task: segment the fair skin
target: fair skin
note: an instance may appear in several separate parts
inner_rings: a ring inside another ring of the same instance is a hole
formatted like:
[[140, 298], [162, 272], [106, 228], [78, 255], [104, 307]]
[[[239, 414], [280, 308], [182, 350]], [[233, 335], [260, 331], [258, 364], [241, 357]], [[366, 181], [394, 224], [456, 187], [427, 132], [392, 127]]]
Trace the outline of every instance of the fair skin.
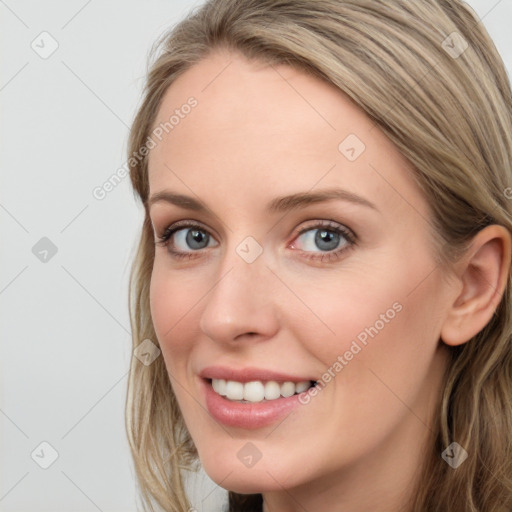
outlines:
[[[149, 211], [156, 238], [178, 220], [198, 221], [209, 236], [202, 250], [186, 245], [187, 227], [171, 237], [170, 246], [156, 245], [150, 293], [152, 318], [165, 363], [183, 415], [207, 474], [222, 487], [242, 493], [263, 493], [265, 512], [317, 511], [397, 512], [408, 497], [427, 446], [432, 442], [432, 418], [438, 403], [450, 345], [464, 344], [487, 324], [503, 293], [510, 256], [510, 237], [504, 229], [494, 225], [481, 231], [452, 274], [437, 266], [428, 205], [411, 177], [411, 166], [377, 127], [337, 89], [288, 66], [265, 66], [224, 50], [215, 52], [180, 76], [167, 91], [155, 125], [164, 121], [192, 95], [199, 103], [149, 154], [150, 196], [165, 189], [198, 199], [209, 211], [196, 212], [162, 201], [152, 204]], [[199, 384], [198, 371], [206, 365], [253, 366], [294, 374], [322, 376], [365, 328], [371, 327], [396, 302], [403, 307], [308, 404], [297, 407], [282, 422], [252, 430], [221, 425], [208, 412]], [[335, 198], [283, 213], [266, 211], [265, 206], [275, 197], [314, 191], [339, 187], [369, 201], [373, 207]], [[341, 235], [330, 259], [313, 239], [322, 221], [354, 232], [355, 245]], [[337, 147], [350, 134], [356, 134], [367, 148], [352, 162]], [[264, 252], [249, 264], [235, 250], [248, 235], [258, 241]], [[263, 455], [253, 467], [245, 467], [236, 454], [250, 440]], [[192, 256], [178, 261], [169, 248]]]

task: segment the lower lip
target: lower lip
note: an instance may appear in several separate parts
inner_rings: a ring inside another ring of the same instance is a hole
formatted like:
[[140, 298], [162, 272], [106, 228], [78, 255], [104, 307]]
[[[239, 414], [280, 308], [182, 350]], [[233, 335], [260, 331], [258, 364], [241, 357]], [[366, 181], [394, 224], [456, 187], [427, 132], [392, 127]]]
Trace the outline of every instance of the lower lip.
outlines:
[[291, 412], [295, 408], [300, 405], [299, 398], [300, 394], [296, 394], [289, 397], [283, 397], [273, 400], [256, 403], [241, 403], [229, 400], [214, 391], [210, 382], [205, 379], [201, 379], [206, 398], [206, 404], [209, 412], [216, 420], [225, 425], [247, 429], [255, 429], [270, 425], [274, 423]]

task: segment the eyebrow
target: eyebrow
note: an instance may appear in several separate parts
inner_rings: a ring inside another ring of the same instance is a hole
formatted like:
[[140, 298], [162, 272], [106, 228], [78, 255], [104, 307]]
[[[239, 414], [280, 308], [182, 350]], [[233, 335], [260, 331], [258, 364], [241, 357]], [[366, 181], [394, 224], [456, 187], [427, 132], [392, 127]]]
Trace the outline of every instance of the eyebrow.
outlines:
[[[302, 192], [275, 198], [268, 203], [266, 210], [271, 213], [285, 212], [297, 209], [309, 205], [336, 199], [367, 207], [378, 211], [378, 208], [372, 203], [366, 199], [354, 193], [338, 188], [320, 190], [316, 192]], [[192, 197], [180, 194], [176, 194], [168, 190], [163, 190], [152, 195], [148, 201], [149, 208], [155, 203], [163, 201], [185, 209], [198, 212], [206, 213], [210, 210], [196, 199]]]

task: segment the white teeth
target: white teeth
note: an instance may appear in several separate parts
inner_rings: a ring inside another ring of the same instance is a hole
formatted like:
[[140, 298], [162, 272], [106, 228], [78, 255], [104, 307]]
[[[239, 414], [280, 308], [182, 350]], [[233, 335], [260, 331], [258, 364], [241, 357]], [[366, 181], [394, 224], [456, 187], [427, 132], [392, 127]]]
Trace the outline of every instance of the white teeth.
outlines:
[[296, 384], [296, 390], [294, 390], [298, 393], [300, 393], [310, 388], [310, 382], [308, 381], [303, 381]]
[[244, 389], [243, 396], [244, 400], [251, 402], [261, 402], [264, 398], [264, 385], [259, 381], [251, 381], [253, 382], [248, 382], [244, 384]]
[[276, 399], [280, 397], [280, 387], [278, 383], [274, 381], [270, 381], [265, 384], [265, 399], [267, 400], [271, 400]]
[[226, 394], [226, 381], [223, 379], [213, 379], [212, 381], [212, 385], [215, 391], [219, 394], [223, 396], [227, 395]]
[[242, 400], [244, 397], [244, 384], [239, 382], [233, 381], [227, 381], [226, 388], [225, 392], [227, 397], [232, 400]]
[[242, 400], [255, 403], [265, 400], [274, 400], [283, 397], [289, 397], [297, 393], [301, 393], [311, 387], [311, 381], [303, 381], [296, 383], [288, 381], [280, 384], [275, 381], [261, 382], [263, 381], [253, 381], [245, 383], [220, 379], [212, 379], [212, 386], [215, 392], [222, 396], [224, 396], [230, 400], [238, 401]]
[[291, 396], [296, 393], [295, 392], [295, 383], [291, 382], [284, 382], [281, 386], [281, 395], [285, 397], [287, 397]]

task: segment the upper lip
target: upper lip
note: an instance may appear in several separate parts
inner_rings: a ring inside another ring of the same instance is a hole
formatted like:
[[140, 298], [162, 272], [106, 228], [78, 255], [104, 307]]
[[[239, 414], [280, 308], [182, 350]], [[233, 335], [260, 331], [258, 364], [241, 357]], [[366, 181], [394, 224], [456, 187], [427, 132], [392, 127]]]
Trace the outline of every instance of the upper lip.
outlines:
[[290, 381], [296, 383], [304, 381], [316, 381], [316, 378], [304, 377], [300, 377], [271, 370], [253, 367], [233, 368], [222, 366], [209, 366], [200, 371], [199, 376], [205, 379], [220, 379], [236, 381], [243, 383], [253, 381], [270, 381], [283, 382]]

